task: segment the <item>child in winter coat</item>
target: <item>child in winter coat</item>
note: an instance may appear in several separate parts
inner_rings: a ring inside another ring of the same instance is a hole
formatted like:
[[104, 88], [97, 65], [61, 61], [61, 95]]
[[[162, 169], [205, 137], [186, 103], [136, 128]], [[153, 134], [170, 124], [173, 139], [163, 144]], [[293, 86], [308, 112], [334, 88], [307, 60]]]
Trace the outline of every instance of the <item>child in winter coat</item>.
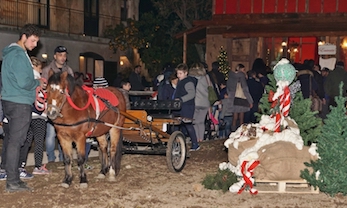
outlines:
[[179, 113], [182, 118], [184, 125], [183, 125], [186, 129], [192, 142], [192, 146], [190, 151], [196, 151], [200, 149], [194, 128], [192, 124], [194, 114], [195, 106], [195, 99], [197, 80], [196, 78], [188, 76], [188, 68], [186, 64], [179, 64], [176, 69], [178, 79], [179, 79], [174, 96], [175, 100], [179, 100], [182, 102], [181, 109]]

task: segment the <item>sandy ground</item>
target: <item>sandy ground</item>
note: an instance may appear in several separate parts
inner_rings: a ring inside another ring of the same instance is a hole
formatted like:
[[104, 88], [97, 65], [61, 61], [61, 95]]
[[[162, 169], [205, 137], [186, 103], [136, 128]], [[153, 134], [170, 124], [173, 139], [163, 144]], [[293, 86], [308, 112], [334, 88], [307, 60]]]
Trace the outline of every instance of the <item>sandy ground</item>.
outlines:
[[[247, 192], [240, 194], [205, 189], [201, 184], [206, 175], [217, 172], [219, 163], [227, 161], [227, 153], [223, 148], [223, 139], [201, 143], [201, 150], [192, 153], [186, 164], [185, 168], [179, 173], [172, 173], [168, 171], [165, 156], [123, 154], [121, 173], [117, 177], [116, 182], [108, 182], [107, 180], [95, 178], [99, 171], [99, 163], [97, 158], [90, 158], [89, 163], [95, 167], [87, 172], [89, 183], [88, 188], [82, 190], [79, 186], [78, 172], [77, 168], [73, 167], [75, 177], [72, 186], [67, 189], [60, 186], [64, 173], [61, 163], [53, 163], [48, 166], [53, 172], [49, 175], [39, 175], [27, 181], [29, 186], [34, 188], [33, 192], [13, 193], [2, 192], [0, 199], [0, 207], [33, 207], [37, 208], [44, 207], [86, 207], [129, 208], [183, 207], [191, 208], [240, 207], [258, 208], [273, 207], [310, 207], [314, 208], [327, 207], [347, 207], [347, 197], [343, 196], [330, 197], [324, 193], [316, 194], [270, 194], [260, 193], [256, 195], [252, 195]], [[0, 189], [5, 190], [5, 181], [0, 181]], [[28, 167], [28, 171], [32, 171], [33, 167]]]

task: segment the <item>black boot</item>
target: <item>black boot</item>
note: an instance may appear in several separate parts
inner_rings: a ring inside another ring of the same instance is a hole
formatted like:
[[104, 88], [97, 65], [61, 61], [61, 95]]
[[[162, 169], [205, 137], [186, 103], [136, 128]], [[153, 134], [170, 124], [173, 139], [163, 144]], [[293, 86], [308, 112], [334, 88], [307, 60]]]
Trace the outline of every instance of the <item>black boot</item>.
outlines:
[[32, 189], [26, 186], [25, 182], [20, 181], [22, 182], [12, 183], [7, 183], [6, 186], [6, 191], [9, 192], [17, 192], [28, 191], [32, 191]]

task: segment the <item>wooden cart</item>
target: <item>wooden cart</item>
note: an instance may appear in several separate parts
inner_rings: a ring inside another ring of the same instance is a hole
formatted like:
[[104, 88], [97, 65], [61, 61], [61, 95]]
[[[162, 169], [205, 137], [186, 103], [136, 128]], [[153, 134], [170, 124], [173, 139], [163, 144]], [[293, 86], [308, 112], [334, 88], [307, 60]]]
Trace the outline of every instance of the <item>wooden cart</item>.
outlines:
[[148, 154], [153, 154], [166, 155], [166, 158], [168, 169], [173, 172], [179, 172], [184, 168], [186, 160], [188, 154], [186, 146], [186, 137], [180, 130], [180, 126], [182, 122], [182, 119], [174, 116], [174, 112], [180, 109], [181, 105], [180, 101], [167, 101], [145, 100], [142, 100], [132, 103], [132, 109], [122, 113], [126, 118], [123, 127], [126, 129], [122, 131], [123, 137], [123, 153]]

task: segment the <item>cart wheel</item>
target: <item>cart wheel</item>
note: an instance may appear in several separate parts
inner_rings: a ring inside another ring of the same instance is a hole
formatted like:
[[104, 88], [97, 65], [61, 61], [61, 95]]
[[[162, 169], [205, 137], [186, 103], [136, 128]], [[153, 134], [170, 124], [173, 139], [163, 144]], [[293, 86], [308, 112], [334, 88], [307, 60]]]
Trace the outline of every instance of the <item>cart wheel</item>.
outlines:
[[179, 172], [184, 168], [187, 154], [186, 144], [186, 140], [184, 135], [181, 131], [176, 131], [171, 134], [171, 135], [167, 144], [166, 156], [168, 168], [171, 172]]

